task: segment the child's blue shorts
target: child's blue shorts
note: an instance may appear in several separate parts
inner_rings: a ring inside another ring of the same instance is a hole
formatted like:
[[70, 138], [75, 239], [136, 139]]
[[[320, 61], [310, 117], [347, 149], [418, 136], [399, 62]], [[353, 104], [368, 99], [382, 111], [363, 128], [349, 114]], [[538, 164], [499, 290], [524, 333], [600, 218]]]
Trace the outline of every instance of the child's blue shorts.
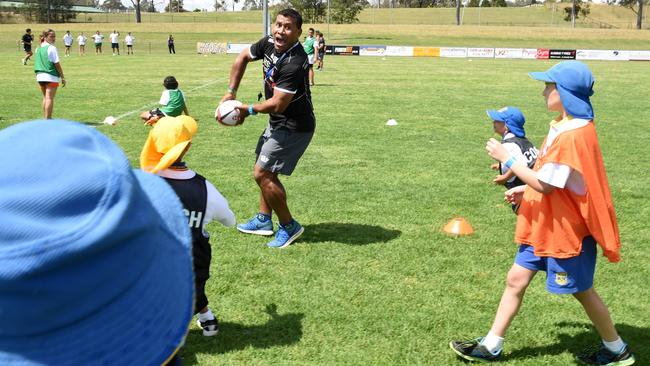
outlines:
[[515, 263], [527, 269], [535, 271], [543, 271], [547, 273], [546, 286], [548, 292], [556, 294], [572, 294], [590, 289], [593, 285], [593, 281], [597, 254], [596, 243], [592, 236], [588, 236], [583, 239], [581, 253], [576, 257], [561, 259], [550, 257], [539, 257], [534, 254], [534, 250], [532, 246], [525, 244], [521, 244], [515, 259]]

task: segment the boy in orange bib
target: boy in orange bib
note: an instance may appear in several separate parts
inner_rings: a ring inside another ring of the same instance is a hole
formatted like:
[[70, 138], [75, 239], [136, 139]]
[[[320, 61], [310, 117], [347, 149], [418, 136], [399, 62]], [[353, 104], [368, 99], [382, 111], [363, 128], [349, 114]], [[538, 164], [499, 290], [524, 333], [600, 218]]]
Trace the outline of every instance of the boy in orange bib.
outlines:
[[593, 110], [589, 98], [593, 93], [594, 78], [586, 65], [577, 61], [566, 61], [556, 65], [546, 72], [529, 73], [531, 77], [546, 83], [543, 95], [546, 100], [548, 110], [558, 112], [559, 116], [551, 122], [549, 133], [540, 150], [534, 169], [527, 168], [525, 162], [514, 160], [500, 143], [493, 138], [488, 141], [486, 149], [490, 156], [512, 170], [526, 185], [513, 188], [505, 192], [506, 201], [520, 205], [515, 235], [515, 239], [520, 245], [515, 261], [507, 276], [507, 285], [500, 302], [492, 327], [486, 336], [471, 341], [451, 341], [450, 346], [459, 356], [471, 361], [497, 361], [501, 356], [505, 333], [519, 310], [526, 289], [539, 270], [547, 272], [547, 291], [557, 294], [571, 294], [580, 302], [602, 339], [600, 347], [577, 356], [579, 362], [590, 365], [632, 365], [636, 360], [617, 332], [607, 308], [593, 287], [593, 281], [598, 243], [610, 262], [620, 262], [620, 242], [617, 222], [594, 124]]

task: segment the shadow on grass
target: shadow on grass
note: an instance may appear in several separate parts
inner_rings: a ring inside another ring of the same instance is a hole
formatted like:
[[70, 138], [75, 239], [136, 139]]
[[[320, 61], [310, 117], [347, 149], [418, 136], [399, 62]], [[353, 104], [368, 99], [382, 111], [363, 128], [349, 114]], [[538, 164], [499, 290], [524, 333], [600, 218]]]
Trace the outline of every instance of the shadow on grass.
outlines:
[[302, 336], [302, 320], [305, 314], [297, 313], [278, 314], [276, 304], [270, 304], [266, 306], [265, 312], [271, 317], [265, 324], [257, 325], [244, 325], [228, 322], [220, 322], [220, 331], [216, 337], [204, 337], [201, 330], [194, 324], [191, 325], [186, 341], [185, 346], [181, 351], [181, 357], [184, 365], [194, 365], [199, 364], [195, 354], [221, 354], [244, 349], [249, 347], [262, 349], [293, 344], [299, 342]]
[[300, 237], [300, 242], [306, 243], [335, 242], [352, 245], [365, 245], [375, 243], [384, 243], [393, 240], [401, 235], [401, 231], [397, 230], [390, 230], [379, 226], [363, 224], [345, 223], [334, 223], [330, 222], [326, 223], [313, 224], [304, 226], [305, 230], [304, 234]]
[[[541, 355], [556, 355], [568, 351], [576, 355], [582, 353], [585, 349], [598, 346], [600, 339], [595, 330], [590, 323], [566, 322], [557, 323], [558, 333], [556, 343], [551, 345], [526, 347], [509, 352], [504, 355], [504, 360], [527, 359], [537, 357]], [[616, 328], [625, 342], [629, 344], [631, 350], [635, 357], [637, 365], [646, 364], [650, 359], [650, 328], [637, 327], [624, 324], [616, 324]], [[562, 328], [577, 328], [581, 330], [577, 334], [562, 332]]]
[[104, 123], [100, 122], [80, 122], [87, 126], [94, 127], [100, 126], [104, 125]]

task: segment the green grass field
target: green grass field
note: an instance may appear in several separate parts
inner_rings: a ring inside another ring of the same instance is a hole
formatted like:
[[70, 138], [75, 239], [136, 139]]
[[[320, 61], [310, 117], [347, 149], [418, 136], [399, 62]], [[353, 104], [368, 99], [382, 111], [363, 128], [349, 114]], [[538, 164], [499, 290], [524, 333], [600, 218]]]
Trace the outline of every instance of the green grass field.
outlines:
[[[493, 130], [484, 110], [509, 105], [519, 106], [526, 115], [528, 137], [539, 146], [553, 116], [545, 110], [541, 83], [531, 80], [526, 72], [545, 70], [554, 63], [546, 61], [347, 57], [326, 57], [326, 71], [317, 73], [312, 93], [317, 119], [316, 136], [293, 176], [284, 179], [293, 213], [307, 231], [297, 243], [284, 250], [267, 250], [264, 238], [243, 235], [215, 224], [210, 224], [214, 257], [208, 289], [211, 305], [223, 323], [220, 335], [205, 339], [193, 323], [182, 355], [187, 365], [463, 365], [447, 347], [450, 339], [483, 336], [488, 330], [516, 250], [513, 238], [515, 217], [503, 200], [503, 188], [490, 183], [494, 175], [484, 147]], [[177, 55], [169, 56], [161, 42], [150, 53], [136, 46], [137, 56], [94, 56], [61, 58], [69, 85], [57, 93], [54, 116], [88, 123], [116, 141], [135, 165], [147, 133], [136, 113], [159, 100], [164, 76], [175, 74], [187, 96], [190, 113], [199, 119], [200, 129], [187, 158], [189, 166], [209, 178], [228, 200], [240, 223], [256, 212], [258, 190], [252, 178], [255, 143], [267, 120], [262, 116], [249, 118], [241, 128], [218, 127], [211, 116], [226, 87], [233, 56], [199, 56], [193, 53], [194, 43], [201, 40], [252, 41], [258, 37], [257, 25], [179, 25], [131, 28], [142, 42], [163, 40], [172, 31], [180, 41]], [[647, 279], [650, 260], [650, 199], [645, 172], [650, 163], [647, 97], [650, 92], [650, 63], [616, 62], [589, 62], [597, 80], [593, 98], [600, 141], [620, 225], [623, 261], [614, 265], [599, 257], [595, 286], [609, 306], [623, 338], [629, 342], [641, 365], [650, 363], [650, 320]], [[524, 304], [507, 337], [504, 365], [572, 365], [574, 354], [599, 341], [586, 316], [573, 298], [547, 294], [541, 274], [529, 288]], [[333, 28], [333, 39], [361, 44], [380, 36], [372, 43], [393, 44], [509, 46], [534, 45], [649, 49], [646, 32], [593, 30], [536, 31], [524, 28], [465, 28], [461, 35], [455, 27], [385, 27], [363, 25]], [[21, 54], [14, 43], [24, 26], [4, 26], [0, 28], [0, 61], [6, 67], [0, 78], [0, 129], [24, 120], [40, 118], [41, 97], [31, 68], [19, 65]], [[261, 65], [251, 64], [238, 94], [241, 101], [253, 102], [260, 88]], [[442, 226], [455, 216], [465, 216], [477, 232], [473, 236], [454, 238], [441, 233]], [[134, 111], [113, 127], [99, 124], [108, 115], [117, 116]], [[95, 25], [74, 25], [71, 30], [91, 30]], [[389, 117], [398, 120], [399, 126], [385, 126]]]

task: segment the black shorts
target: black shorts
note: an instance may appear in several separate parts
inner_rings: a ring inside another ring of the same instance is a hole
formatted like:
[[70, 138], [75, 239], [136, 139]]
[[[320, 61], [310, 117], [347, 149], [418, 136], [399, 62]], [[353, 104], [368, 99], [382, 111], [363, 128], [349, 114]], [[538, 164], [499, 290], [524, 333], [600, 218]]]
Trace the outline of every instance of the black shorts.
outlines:
[[195, 314], [207, 306], [209, 302], [205, 290], [205, 285], [210, 276], [209, 272], [211, 259], [211, 247], [209, 242], [194, 241], [192, 247], [194, 270], [195, 294], [195, 301], [194, 312]]
[[111, 43], [111, 47], [114, 48], [119, 48], [119, 43]]
[[323, 52], [319, 52], [318, 55], [318, 59], [321, 60], [324, 58], [325, 53]]
[[24, 47], [24, 51], [27, 53], [31, 53], [32, 51], [32, 49], [31, 44], [25, 44]]
[[158, 108], [156, 108], [149, 111], [149, 118], [151, 118], [155, 116], [157, 116], [161, 118], [167, 116]]

